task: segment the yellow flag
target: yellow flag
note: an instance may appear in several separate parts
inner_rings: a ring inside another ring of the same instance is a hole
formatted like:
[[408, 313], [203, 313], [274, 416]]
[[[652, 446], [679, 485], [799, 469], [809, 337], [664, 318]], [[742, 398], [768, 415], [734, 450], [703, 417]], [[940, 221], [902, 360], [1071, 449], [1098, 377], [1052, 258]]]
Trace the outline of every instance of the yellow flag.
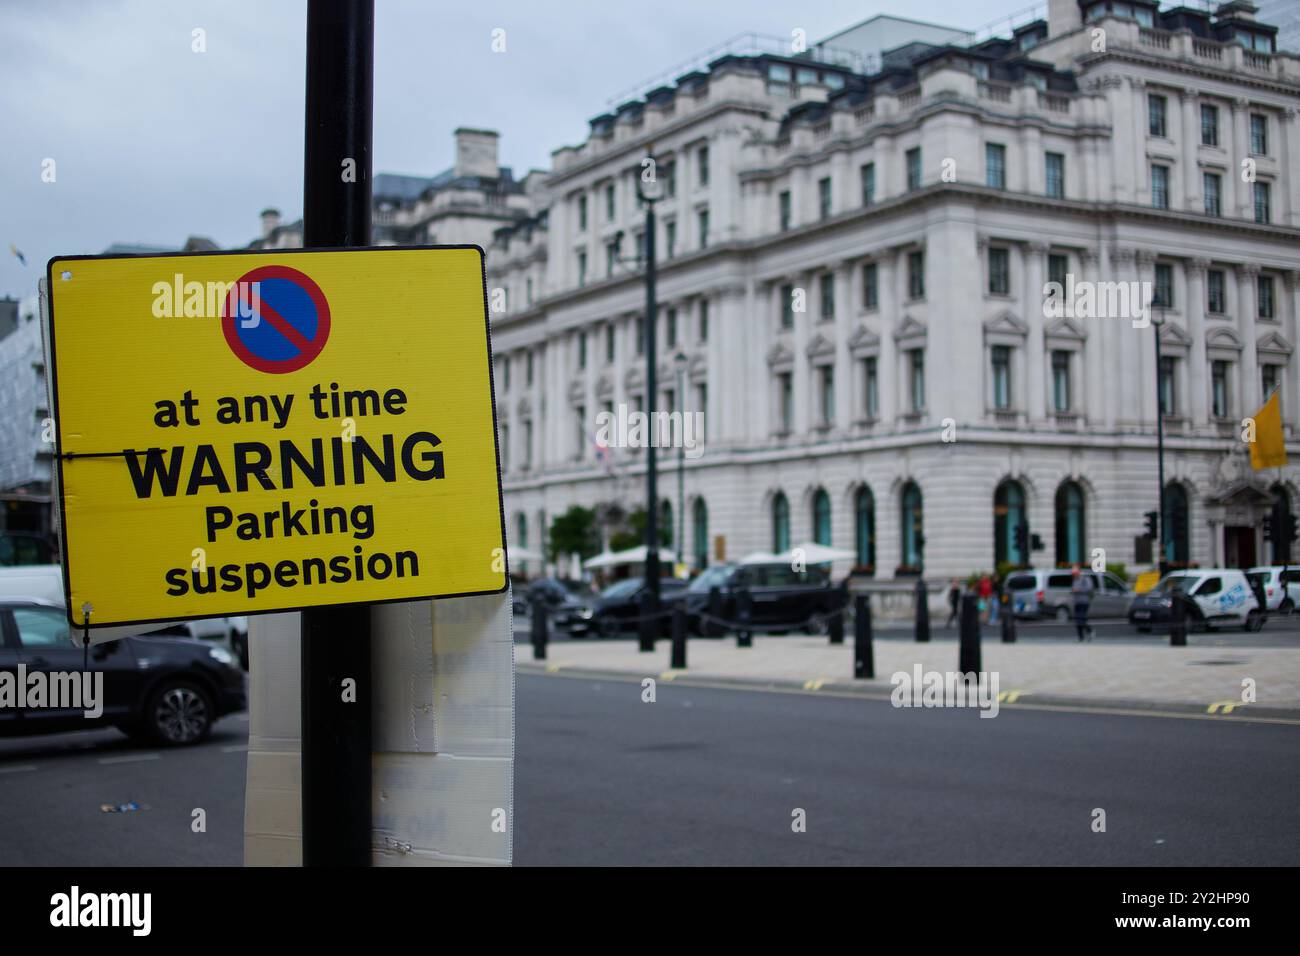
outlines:
[[1253, 416], [1255, 425], [1255, 440], [1250, 445], [1250, 455], [1252, 468], [1256, 470], [1286, 466], [1287, 462], [1280, 408], [1279, 395], [1276, 389], [1258, 412]]

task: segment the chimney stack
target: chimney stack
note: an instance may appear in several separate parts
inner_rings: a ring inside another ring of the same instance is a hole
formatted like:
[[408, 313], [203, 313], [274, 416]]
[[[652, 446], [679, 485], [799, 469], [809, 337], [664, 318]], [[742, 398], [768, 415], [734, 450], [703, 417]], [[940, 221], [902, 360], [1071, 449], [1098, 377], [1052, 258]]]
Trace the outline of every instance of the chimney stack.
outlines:
[[267, 238], [280, 225], [281, 219], [280, 211], [274, 208], [266, 208], [261, 213], [261, 218], [262, 238]]
[[466, 128], [458, 128], [455, 132], [455, 156], [454, 177], [473, 176], [495, 179], [499, 177], [498, 148], [498, 133], [494, 131]]
[[1049, 0], [1048, 7], [1048, 34], [1049, 38], [1055, 38], [1080, 28], [1083, 24], [1081, 11], [1077, 0]]

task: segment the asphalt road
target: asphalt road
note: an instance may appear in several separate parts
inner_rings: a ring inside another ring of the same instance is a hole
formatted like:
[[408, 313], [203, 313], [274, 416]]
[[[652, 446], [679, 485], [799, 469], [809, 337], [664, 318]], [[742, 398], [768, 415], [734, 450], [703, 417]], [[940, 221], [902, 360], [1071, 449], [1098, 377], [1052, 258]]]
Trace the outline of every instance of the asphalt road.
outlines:
[[[516, 865], [884, 865], [1212, 865], [1295, 864], [1300, 858], [1300, 820], [1294, 798], [1300, 783], [1300, 727], [1213, 719], [1112, 716], [1003, 708], [993, 720], [967, 710], [894, 709], [889, 703], [809, 694], [691, 688], [659, 682], [656, 703], [643, 703], [640, 683], [522, 674], [517, 681]], [[1106, 833], [1091, 831], [1095, 807], [1106, 810]], [[806, 811], [807, 832], [792, 832], [794, 809]]]
[[[886, 702], [813, 694], [692, 688], [659, 682], [656, 703], [643, 703], [640, 683], [522, 674], [517, 681], [517, 755], [515, 789], [515, 862], [519, 865], [896, 865], [903, 864], [1158, 865], [1295, 864], [1300, 856], [1300, 819], [1294, 797], [1300, 786], [1300, 725], [1253, 723], [1233, 717], [1202, 719], [1068, 713], [1004, 707], [991, 721], [966, 710], [896, 710]], [[208, 744], [180, 750], [140, 747], [113, 730], [0, 741], [0, 865], [241, 865], [247, 721], [238, 716], [221, 720]], [[207, 833], [191, 832], [191, 811], [207, 810]], [[145, 809], [105, 814], [100, 805], [132, 801]], [[1091, 831], [1094, 807], [1106, 810], [1106, 833]], [[794, 809], [806, 812], [806, 833], [791, 831]]]

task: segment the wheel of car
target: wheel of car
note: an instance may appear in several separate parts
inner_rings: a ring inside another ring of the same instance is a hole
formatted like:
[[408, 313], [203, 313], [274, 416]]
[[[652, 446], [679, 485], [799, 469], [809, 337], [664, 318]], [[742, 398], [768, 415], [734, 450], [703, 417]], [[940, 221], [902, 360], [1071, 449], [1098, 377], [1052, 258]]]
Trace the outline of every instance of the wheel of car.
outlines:
[[804, 629], [807, 634], [815, 636], [819, 636], [826, 635], [829, 631], [829, 619], [820, 615], [811, 619]]
[[1069, 608], [1063, 605], [1059, 605], [1056, 609], [1055, 614], [1055, 619], [1059, 622], [1068, 622], [1071, 618], [1071, 613]]
[[1247, 632], [1257, 632], [1261, 630], [1264, 622], [1264, 616], [1257, 610], [1252, 610], [1248, 612], [1246, 621], [1242, 629]]
[[163, 744], [176, 746], [193, 744], [206, 738], [212, 727], [214, 710], [208, 693], [196, 683], [182, 680], [168, 680], [151, 693], [143, 717], [144, 728], [154, 739]]
[[1288, 597], [1283, 599], [1283, 600], [1279, 606], [1279, 612], [1285, 614], [1291, 614], [1294, 610], [1294, 602]]

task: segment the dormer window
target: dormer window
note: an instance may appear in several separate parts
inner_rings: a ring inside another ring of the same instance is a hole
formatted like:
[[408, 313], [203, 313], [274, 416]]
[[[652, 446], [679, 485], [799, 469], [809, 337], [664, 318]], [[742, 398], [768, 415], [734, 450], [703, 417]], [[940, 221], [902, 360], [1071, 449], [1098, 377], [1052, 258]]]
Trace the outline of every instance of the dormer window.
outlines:
[[785, 83], [789, 83], [793, 77], [789, 66], [782, 64], [770, 64], [768, 73], [769, 79], [775, 82]]
[[983, 80], [988, 80], [990, 75], [989, 64], [979, 61], [975, 61], [971, 63], [974, 74], [977, 78]]
[[1047, 80], [1043, 75], [1036, 73], [1029, 73], [1025, 75], [1028, 84], [1037, 90], [1042, 91], [1046, 91], [1047, 87]]
[[796, 78], [797, 82], [801, 84], [813, 84], [817, 83], [817, 71], [810, 69], [802, 68], [797, 71]]
[[1034, 33], [1029, 33], [1022, 35], [1019, 39], [1019, 50], [1026, 51], [1038, 45], [1039, 41], [1038, 35]]
[[1140, 26], [1150, 28], [1154, 25], [1153, 13], [1150, 9], [1142, 7], [1135, 7], [1134, 12], [1134, 16]]

